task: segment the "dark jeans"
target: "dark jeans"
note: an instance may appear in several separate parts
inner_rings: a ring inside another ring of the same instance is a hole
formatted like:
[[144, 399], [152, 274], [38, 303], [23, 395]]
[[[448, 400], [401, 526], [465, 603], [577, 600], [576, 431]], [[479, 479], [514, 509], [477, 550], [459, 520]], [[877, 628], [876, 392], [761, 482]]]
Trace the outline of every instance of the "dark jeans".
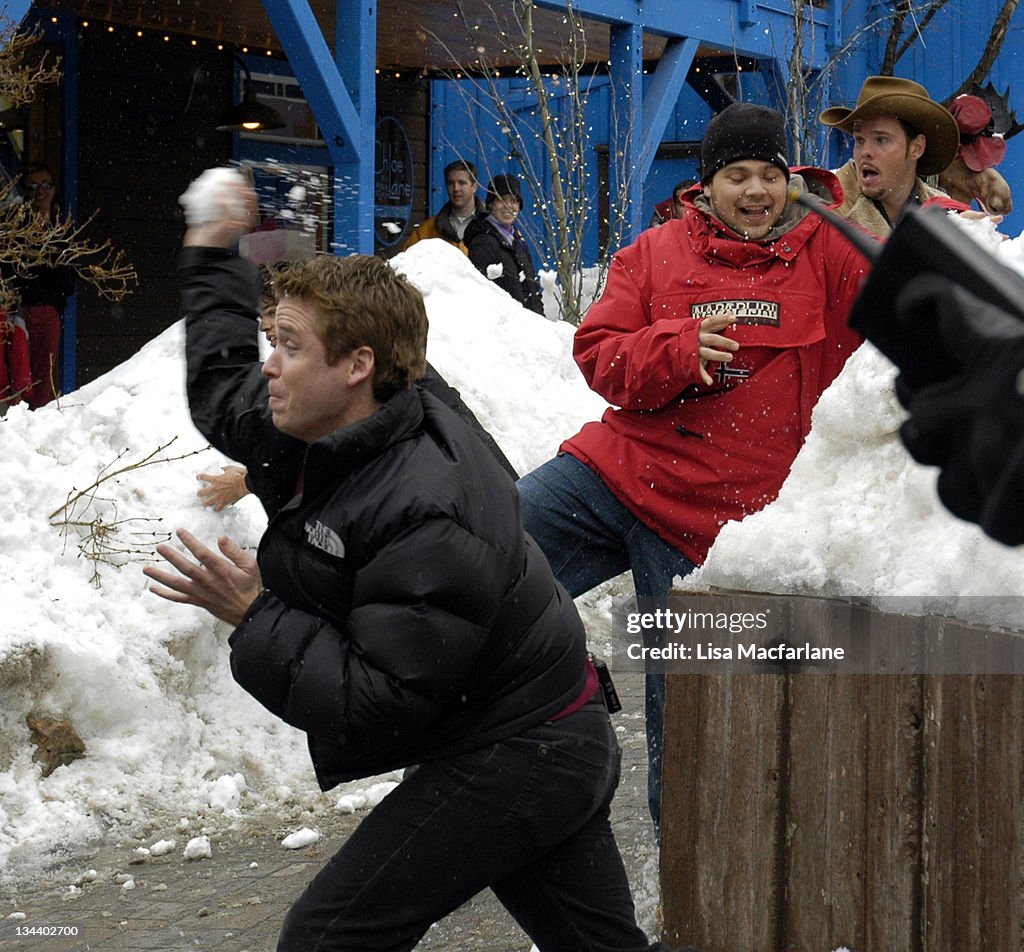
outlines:
[[635, 923], [634, 909], [622, 861], [609, 822], [609, 806], [618, 781], [620, 753], [607, 712], [601, 703], [591, 703], [576, 713], [475, 752], [419, 766], [367, 816], [337, 854], [324, 867], [287, 914], [277, 952], [411, 950], [431, 926], [488, 885], [542, 952], [610, 952], [614, 950], [665, 950], [666, 946], [650, 943]]
[[[598, 474], [569, 454], [561, 454], [518, 480], [524, 527], [544, 552], [556, 577], [574, 598], [627, 570], [631, 569], [637, 598], [666, 598], [675, 576], [685, 576], [694, 569], [693, 563], [639, 520], [610, 491]], [[648, 755], [648, 800], [655, 829], [660, 829], [661, 787], [665, 690], [663, 673], [647, 674], [645, 685], [645, 708]]]

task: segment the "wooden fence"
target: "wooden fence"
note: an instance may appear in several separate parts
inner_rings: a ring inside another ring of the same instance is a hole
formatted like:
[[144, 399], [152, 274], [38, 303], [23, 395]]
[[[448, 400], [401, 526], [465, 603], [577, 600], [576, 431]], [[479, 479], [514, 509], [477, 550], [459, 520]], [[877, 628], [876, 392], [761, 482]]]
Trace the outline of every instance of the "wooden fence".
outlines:
[[[1019, 952], [1024, 948], [1024, 677], [984, 663], [979, 674], [778, 673], [668, 674], [661, 872], [665, 941], [672, 945], [689, 943], [707, 952], [828, 952], [844, 946], [854, 952]], [[927, 650], [953, 645], [964, 654], [1020, 650], [1023, 636], [938, 619], [887, 615], [862, 607], [860, 622], [902, 638], [910, 628]], [[787, 615], [793, 643], [807, 635], [828, 641], [829, 626], [849, 624], [849, 611], [837, 612], [826, 599], [769, 597]], [[765, 597], [724, 594], [725, 611], [755, 611]]]

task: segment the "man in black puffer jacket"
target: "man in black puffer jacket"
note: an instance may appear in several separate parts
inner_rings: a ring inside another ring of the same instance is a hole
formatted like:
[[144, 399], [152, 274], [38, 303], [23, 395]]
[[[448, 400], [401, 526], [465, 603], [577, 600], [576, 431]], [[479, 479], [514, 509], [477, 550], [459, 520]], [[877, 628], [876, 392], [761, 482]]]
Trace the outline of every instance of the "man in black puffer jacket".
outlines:
[[417, 768], [376, 807], [307, 888], [287, 916], [278, 949], [412, 949], [431, 924], [489, 885], [544, 952], [657, 949], [636, 926], [629, 889], [609, 821], [609, 806], [618, 778], [619, 753], [575, 607], [521, 527], [515, 484], [467, 426], [437, 399], [411, 384], [423, 373], [427, 322], [421, 294], [379, 259], [322, 257], [295, 265], [278, 280], [277, 346], [263, 367], [264, 384], [253, 369], [255, 291], [248, 265], [229, 250], [246, 227], [255, 195], [239, 184], [217, 219], [187, 231], [182, 266], [190, 409], [197, 427], [224, 454], [263, 471], [259, 485], [279, 501], [254, 559], [226, 537], [215, 552], [181, 529], [177, 535], [197, 562], [168, 545], [157, 550], [178, 572], [149, 566], [155, 594], [202, 607], [231, 624], [231, 669], [241, 685], [286, 722], [305, 731], [321, 787], [415, 764]]

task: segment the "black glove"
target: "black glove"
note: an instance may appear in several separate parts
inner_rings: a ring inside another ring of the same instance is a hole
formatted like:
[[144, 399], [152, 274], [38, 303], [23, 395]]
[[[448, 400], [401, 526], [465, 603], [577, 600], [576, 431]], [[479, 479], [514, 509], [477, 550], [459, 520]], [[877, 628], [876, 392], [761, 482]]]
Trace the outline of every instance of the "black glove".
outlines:
[[937, 490], [943, 503], [955, 516], [979, 524], [989, 536], [1012, 546], [1024, 541], [1024, 322], [936, 273], [922, 273], [908, 281], [895, 299], [894, 316], [911, 340], [927, 335], [940, 376], [921, 386], [921, 374], [911, 379], [903, 372], [897, 380], [897, 395], [911, 414], [900, 430], [907, 449], [918, 462], [941, 467]]

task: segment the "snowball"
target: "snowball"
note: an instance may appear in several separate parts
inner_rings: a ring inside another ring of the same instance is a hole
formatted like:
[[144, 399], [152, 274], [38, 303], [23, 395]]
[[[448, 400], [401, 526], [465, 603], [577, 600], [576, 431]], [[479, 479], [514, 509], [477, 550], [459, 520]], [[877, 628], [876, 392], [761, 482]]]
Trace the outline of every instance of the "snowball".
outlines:
[[235, 191], [235, 187], [249, 187], [245, 176], [236, 168], [221, 167], [206, 170], [192, 182], [179, 199], [185, 213], [185, 219], [188, 226], [199, 225], [225, 217], [243, 217], [246, 212], [245, 205]]
[[236, 811], [247, 788], [246, 781], [241, 773], [222, 776], [215, 781], [210, 794], [210, 804], [214, 809], [218, 809], [224, 812]]
[[336, 807], [339, 811], [351, 814], [359, 810], [374, 807], [397, 786], [396, 782], [387, 781], [375, 784], [351, 794], [343, 795], [336, 803]]
[[309, 828], [303, 828], [287, 836], [282, 840], [282, 844], [285, 848], [292, 849], [299, 849], [310, 845], [316, 842], [320, 837], [320, 833]]
[[188, 860], [195, 860], [212, 857], [212, 851], [209, 836], [202, 835], [197, 837], [190, 839], [183, 852], [183, 857]]

